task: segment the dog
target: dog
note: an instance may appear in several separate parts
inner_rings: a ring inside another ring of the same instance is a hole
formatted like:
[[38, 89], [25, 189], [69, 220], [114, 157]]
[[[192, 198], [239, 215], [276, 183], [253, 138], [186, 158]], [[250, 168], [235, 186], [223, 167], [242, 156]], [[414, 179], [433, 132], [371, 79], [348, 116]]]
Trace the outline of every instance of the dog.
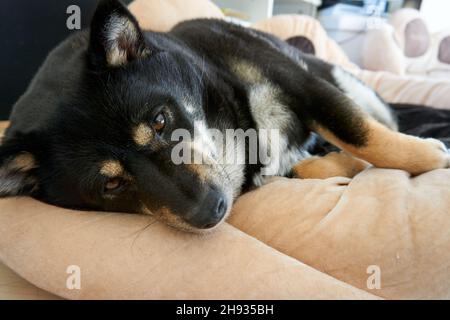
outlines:
[[[150, 214], [172, 226], [183, 230], [198, 232], [213, 230], [229, 215], [234, 199], [242, 193], [262, 184], [272, 175], [293, 176], [301, 178], [325, 178], [336, 175], [353, 176], [370, 164], [378, 167], [402, 169], [416, 175], [435, 169], [449, 167], [449, 155], [444, 145], [438, 141], [405, 135], [398, 132], [396, 121], [389, 107], [377, 94], [344, 70], [308, 55], [272, 35], [215, 19], [201, 19], [182, 22], [166, 33], [143, 31], [126, 7], [116, 0], [104, 0], [99, 3], [89, 30], [74, 34], [52, 51], [26, 91], [13, 108], [10, 124], [0, 148], [0, 193], [2, 197], [27, 195], [54, 205], [81, 210], [95, 210]], [[244, 163], [230, 163], [217, 160], [224, 154], [218, 151], [222, 138], [214, 139], [210, 128], [224, 135], [228, 130], [257, 131], [258, 147], [268, 154], [270, 159], [263, 164], [262, 156], [250, 164], [249, 158], [251, 143], [245, 138], [224, 151], [227, 155], [244, 152]], [[332, 155], [334, 165], [328, 166], [330, 158], [313, 156], [309, 150], [322, 138], [343, 151]], [[173, 149], [180, 146], [196, 155], [201, 155], [202, 163], [176, 163], [173, 159]], [[171, 139], [178, 128], [194, 135], [194, 139], [177, 143]], [[277, 148], [259, 134], [263, 130], [278, 131]], [[263, 169], [270, 168], [272, 173], [263, 175]]]

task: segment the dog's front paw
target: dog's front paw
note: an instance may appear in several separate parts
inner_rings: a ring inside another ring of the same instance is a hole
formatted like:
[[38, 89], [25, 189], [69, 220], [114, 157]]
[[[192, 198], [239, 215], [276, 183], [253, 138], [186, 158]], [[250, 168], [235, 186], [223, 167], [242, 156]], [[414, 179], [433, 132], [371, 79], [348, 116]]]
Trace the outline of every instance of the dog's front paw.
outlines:
[[436, 139], [431, 138], [427, 138], [426, 141], [435, 146], [435, 147], [444, 159], [444, 162], [443, 167], [445, 168], [449, 168], [450, 166], [450, 151], [443, 142], [440, 141]]
[[413, 174], [418, 174], [437, 169], [450, 167], [450, 155], [449, 151], [443, 142], [432, 138], [428, 138], [426, 139], [419, 139], [421, 142], [417, 145], [418, 149], [416, 150], [417, 156], [415, 163], [415, 169]]
[[427, 139], [423, 139], [426, 141], [432, 145], [433, 145], [439, 150], [445, 153], [449, 154], [449, 151], [444, 143], [439, 140], [432, 138], [425, 138]]

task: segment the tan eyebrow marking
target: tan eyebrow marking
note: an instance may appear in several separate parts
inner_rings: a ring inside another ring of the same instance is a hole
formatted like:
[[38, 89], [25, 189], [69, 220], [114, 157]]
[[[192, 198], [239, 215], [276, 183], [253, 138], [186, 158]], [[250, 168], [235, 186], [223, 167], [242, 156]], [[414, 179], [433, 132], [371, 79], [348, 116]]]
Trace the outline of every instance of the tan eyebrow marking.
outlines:
[[133, 139], [136, 144], [140, 146], [145, 146], [149, 144], [153, 138], [153, 131], [147, 124], [141, 123], [133, 130]]
[[243, 81], [253, 84], [257, 84], [263, 82], [264, 78], [261, 70], [249, 63], [243, 60], [236, 60], [238, 59], [229, 61], [229, 64], [233, 73], [239, 77]]
[[124, 169], [120, 162], [116, 160], [108, 160], [101, 163], [100, 173], [108, 177], [112, 178], [117, 177], [123, 175], [124, 171]]
[[209, 173], [208, 169], [206, 165], [196, 164], [189, 164], [185, 166], [187, 167], [187, 169], [191, 171], [194, 174], [203, 182], [207, 181], [209, 176], [208, 173]]

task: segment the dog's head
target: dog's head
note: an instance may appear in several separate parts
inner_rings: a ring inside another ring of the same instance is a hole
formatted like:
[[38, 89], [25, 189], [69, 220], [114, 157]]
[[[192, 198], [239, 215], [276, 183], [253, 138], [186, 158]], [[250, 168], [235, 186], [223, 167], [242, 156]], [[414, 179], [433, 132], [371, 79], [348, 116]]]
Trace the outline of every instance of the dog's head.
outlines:
[[[214, 155], [214, 144], [206, 132], [207, 122], [204, 110], [205, 99], [202, 72], [186, 55], [173, 50], [164, 50], [164, 37], [154, 33], [155, 41], [146, 38], [134, 18], [119, 1], [101, 1], [94, 16], [87, 42], [87, 50], [67, 56], [67, 60], [50, 56], [32, 85], [32, 90], [19, 101], [12, 118], [12, 125], [0, 149], [0, 196], [31, 195], [50, 203], [69, 208], [101, 210], [152, 214], [176, 227], [191, 230], [211, 229], [224, 219], [230, 209], [232, 200], [240, 183], [241, 175], [216, 162]], [[192, 139], [173, 141], [177, 128], [179, 137], [188, 134]], [[29, 108], [30, 104], [41, 105], [42, 111], [37, 107]], [[202, 160], [200, 165], [194, 158], [199, 155]], [[51, 90], [45, 92], [47, 83], [51, 84]], [[68, 44], [60, 50], [71, 50]], [[73, 64], [70, 70], [63, 66]], [[45, 123], [36, 126], [34, 121]]]

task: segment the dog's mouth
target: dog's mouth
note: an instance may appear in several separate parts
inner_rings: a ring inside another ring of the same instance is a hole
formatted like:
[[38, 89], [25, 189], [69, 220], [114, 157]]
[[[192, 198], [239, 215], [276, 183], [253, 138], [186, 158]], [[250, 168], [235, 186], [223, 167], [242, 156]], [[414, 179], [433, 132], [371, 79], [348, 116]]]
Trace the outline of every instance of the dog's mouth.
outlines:
[[183, 216], [175, 213], [167, 206], [162, 207], [156, 210], [152, 210], [146, 205], [143, 202], [139, 213], [153, 216], [157, 220], [165, 224], [178, 230], [192, 233], [203, 234], [212, 232], [218, 229], [223, 222], [227, 219], [230, 214], [233, 201], [232, 192], [226, 192], [228, 193], [223, 193], [215, 199], [207, 199], [206, 202], [198, 206], [199, 209], [194, 212], [189, 212]]

